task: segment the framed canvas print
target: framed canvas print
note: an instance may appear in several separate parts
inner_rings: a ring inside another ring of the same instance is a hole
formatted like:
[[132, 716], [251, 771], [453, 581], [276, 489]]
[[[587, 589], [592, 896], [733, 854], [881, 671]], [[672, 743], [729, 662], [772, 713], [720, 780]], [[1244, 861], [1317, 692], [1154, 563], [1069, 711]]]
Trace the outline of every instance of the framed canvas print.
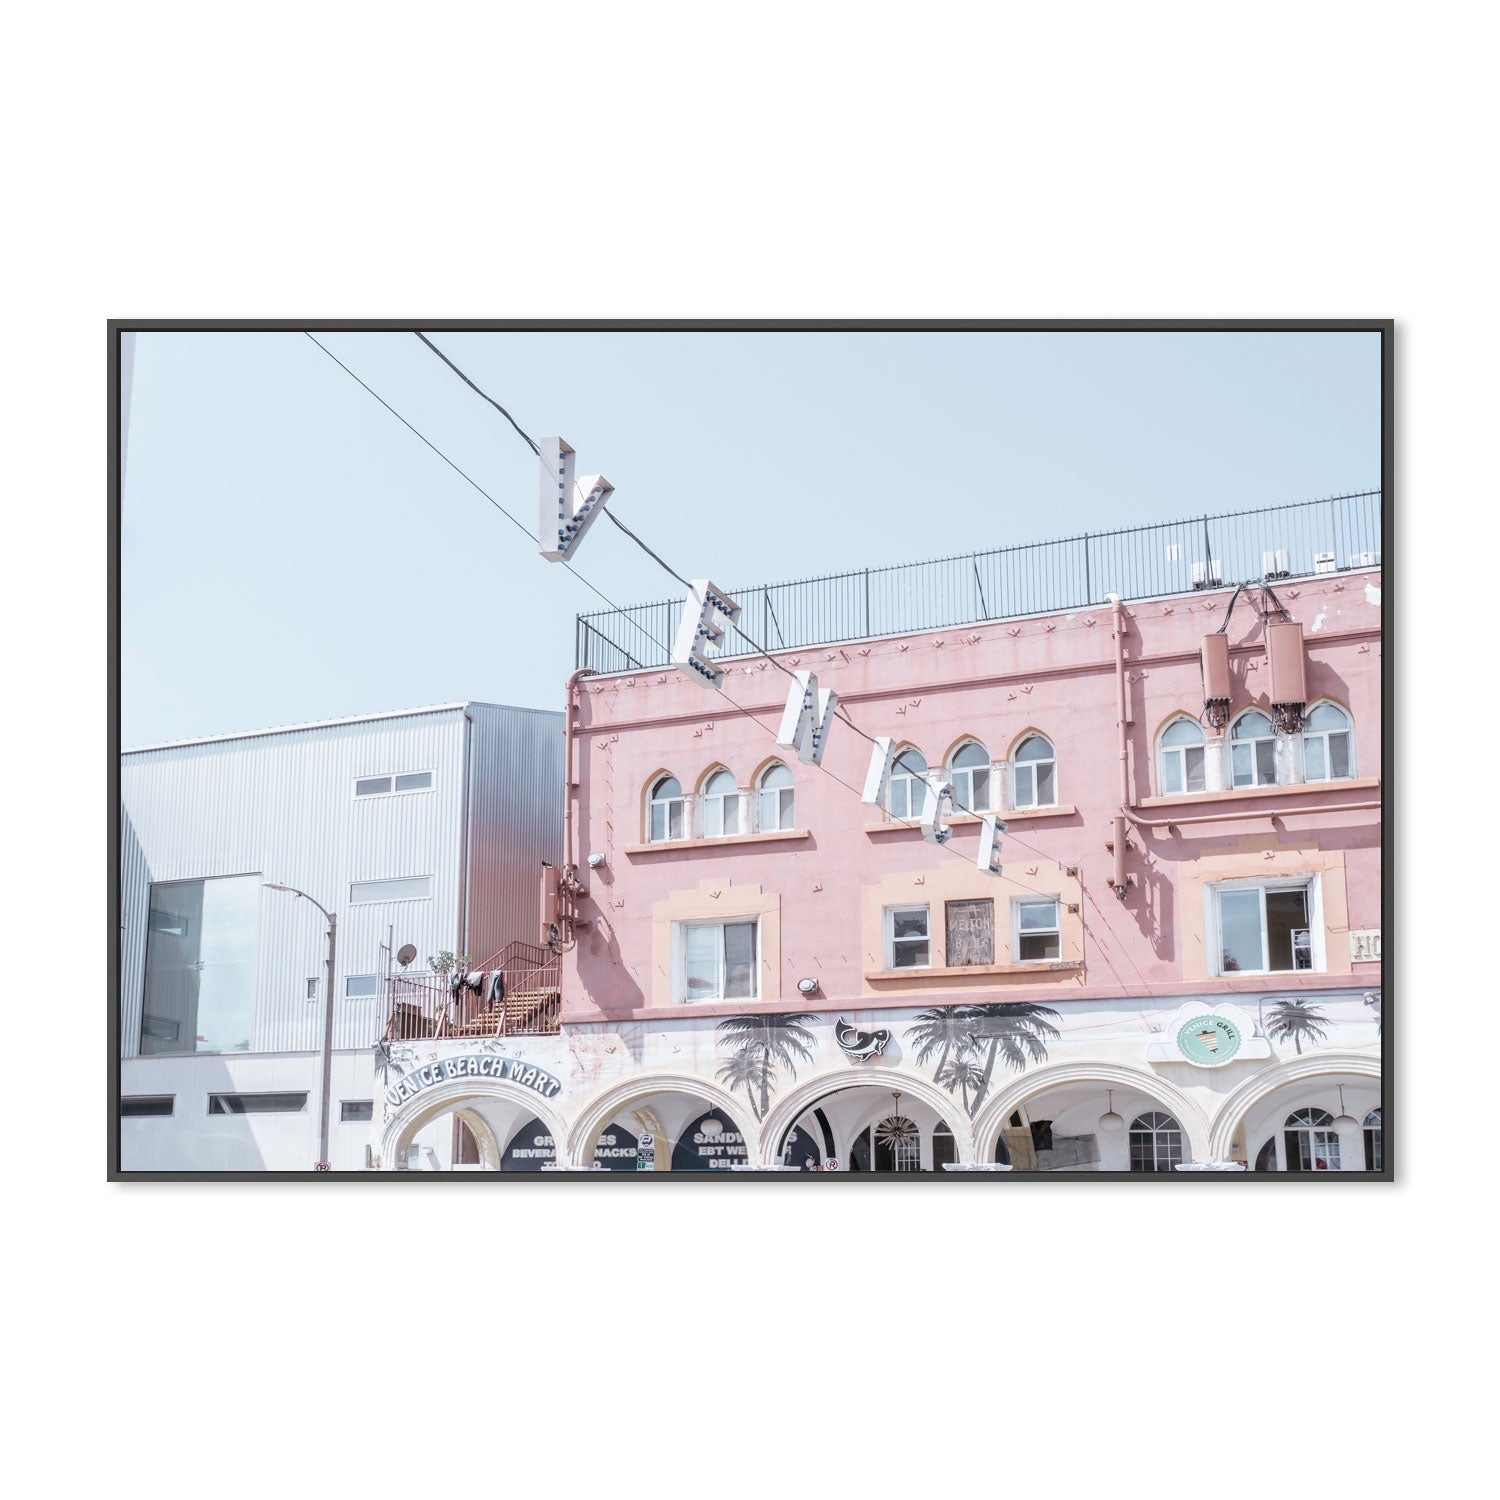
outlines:
[[662, 1181], [1167, 1182], [1391, 1179], [1383, 966], [1389, 583], [1382, 548], [1392, 497], [1391, 322], [722, 322], [111, 323], [116, 978], [110, 995], [111, 1178], [366, 1176], [388, 1180]]

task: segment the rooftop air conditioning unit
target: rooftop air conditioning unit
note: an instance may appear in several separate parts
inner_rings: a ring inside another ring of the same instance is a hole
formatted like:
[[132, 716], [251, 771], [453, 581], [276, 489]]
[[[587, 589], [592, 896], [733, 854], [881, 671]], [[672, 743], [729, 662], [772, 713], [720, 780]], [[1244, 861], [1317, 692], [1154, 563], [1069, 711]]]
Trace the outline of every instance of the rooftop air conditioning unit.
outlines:
[[1336, 554], [1331, 552], [1322, 552], [1314, 554], [1315, 573], [1324, 574], [1336, 571]]
[[1289, 552], [1286, 548], [1272, 551], [1263, 551], [1262, 558], [1263, 578], [1272, 580], [1290, 577], [1289, 564]]
[[1208, 563], [1196, 562], [1192, 564], [1193, 588], [1200, 589], [1216, 586], [1222, 583], [1221, 561], [1216, 559]]
[[1380, 553], [1372, 551], [1366, 551], [1350, 554], [1349, 565], [1354, 568], [1378, 566], [1380, 559]]

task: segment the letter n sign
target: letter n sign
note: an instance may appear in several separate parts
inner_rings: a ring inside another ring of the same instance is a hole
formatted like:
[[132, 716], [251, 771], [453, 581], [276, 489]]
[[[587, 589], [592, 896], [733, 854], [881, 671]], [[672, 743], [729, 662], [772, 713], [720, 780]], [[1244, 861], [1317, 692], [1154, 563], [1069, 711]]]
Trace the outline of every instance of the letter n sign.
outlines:
[[817, 765], [821, 763], [838, 701], [837, 695], [831, 690], [819, 689], [816, 675], [805, 671], [797, 671], [789, 690], [783, 718], [776, 742], [783, 749], [795, 749], [801, 762]]
[[559, 437], [548, 437], [541, 442], [539, 455], [541, 470], [538, 537], [542, 556], [553, 561], [568, 561], [589, 527], [613, 494], [613, 486], [600, 475], [587, 475], [575, 482], [575, 450]]

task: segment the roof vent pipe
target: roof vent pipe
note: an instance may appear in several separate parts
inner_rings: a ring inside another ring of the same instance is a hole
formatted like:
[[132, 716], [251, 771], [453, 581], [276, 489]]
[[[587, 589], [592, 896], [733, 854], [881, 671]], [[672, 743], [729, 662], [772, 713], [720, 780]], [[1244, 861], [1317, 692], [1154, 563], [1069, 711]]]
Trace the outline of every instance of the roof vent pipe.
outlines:
[[1302, 625], [1296, 622], [1267, 623], [1265, 630], [1273, 726], [1278, 734], [1292, 734], [1301, 731], [1307, 701], [1305, 652]]

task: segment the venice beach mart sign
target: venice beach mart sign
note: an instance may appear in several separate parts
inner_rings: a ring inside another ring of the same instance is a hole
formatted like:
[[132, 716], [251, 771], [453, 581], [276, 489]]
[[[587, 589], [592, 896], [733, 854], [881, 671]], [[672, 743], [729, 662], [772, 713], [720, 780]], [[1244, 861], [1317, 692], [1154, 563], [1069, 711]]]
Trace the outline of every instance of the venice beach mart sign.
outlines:
[[[546, 438], [540, 446], [541, 476], [539, 528], [541, 554], [550, 561], [567, 561], [614, 492], [602, 475], [575, 476], [575, 451], [560, 438]], [[725, 671], [706, 651], [722, 643], [725, 627], [738, 620], [742, 609], [728, 594], [705, 578], [690, 583], [671, 655], [671, 662], [704, 686], [718, 688]], [[796, 671], [776, 742], [782, 749], [795, 750], [803, 763], [821, 765], [839, 700], [832, 690], [819, 688], [815, 673]], [[944, 845], [952, 834], [943, 817], [954, 809], [954, 788], [940, 770], [925, 773], [926, 791], [920, 821], [925, 841]], [[885, 799], [897, 752], [892, 737], [876, 737], [862, 802], [879, 806]], [[993, 813], [982, 814], [976, 868], [1000, 876], [1001, 833], [1006, 829]]]
[[470, 1055], [436, 1062], [413, 1069], [385, 1091], [386, 1103], [394, 1109], [425, 1089], [440, 1083], [471, 1078], [487, 1078], [515, 1083], [533, 1090], [546, 1099], [553, 1099], [561, 1090], [561, 1082], [549, 1073], [522, 1060], [489, 1055]]

